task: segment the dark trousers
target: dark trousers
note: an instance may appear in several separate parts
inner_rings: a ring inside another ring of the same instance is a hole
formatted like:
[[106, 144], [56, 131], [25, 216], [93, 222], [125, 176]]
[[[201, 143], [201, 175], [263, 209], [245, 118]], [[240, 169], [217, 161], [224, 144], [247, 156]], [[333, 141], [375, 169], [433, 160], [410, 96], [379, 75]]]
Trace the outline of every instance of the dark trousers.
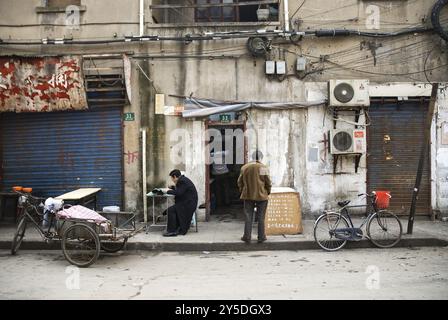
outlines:
[[167, 232], [171, 233], [176, 232], [176, 233], [179, 232], [180, 224], [175, 206], [173, 206], [175, 205], [171, 206], [166, 210], [165, 210], [164, 214], [167, 214]]
[[268, 201], [260, 201], [244, 200], [245, 224], [244, 235], [242, 236], [246, 239], [250, 240], [251, 238], [254, 209], [255, 205], [257, 207], [258, 223], [258, 240], [262, 240], [266, 238], [265, 231], [265, 215]]
[[217, 175], [214, 176], [215, 180], [215, 185], [217, 205], [220, 206], [226, 206], [230, 204], [229, 190], [230, 190], [229, 176], [228, 172], [227, 174]]

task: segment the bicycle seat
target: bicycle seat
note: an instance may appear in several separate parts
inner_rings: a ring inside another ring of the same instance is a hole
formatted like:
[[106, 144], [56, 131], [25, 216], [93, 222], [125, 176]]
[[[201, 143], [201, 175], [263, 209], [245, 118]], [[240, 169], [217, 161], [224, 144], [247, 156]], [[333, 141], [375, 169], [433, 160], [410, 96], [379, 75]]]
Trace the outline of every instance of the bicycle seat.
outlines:
[[344, 207], [350, 203], [352, 201], [348, 200], [344, 200], [346, 201], [342, 201], [338, 202], [338, 204], [340, 207]]

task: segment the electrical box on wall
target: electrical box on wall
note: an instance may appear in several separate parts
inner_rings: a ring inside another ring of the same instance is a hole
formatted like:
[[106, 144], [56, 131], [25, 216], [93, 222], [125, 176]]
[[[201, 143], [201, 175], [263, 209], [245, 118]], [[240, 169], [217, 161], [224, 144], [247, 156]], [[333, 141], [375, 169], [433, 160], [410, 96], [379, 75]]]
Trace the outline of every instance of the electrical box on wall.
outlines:
[[329, 92], [328, 90], [329, 102], [329, 106], [354, 106], [352, 107], [361, 106], [370, 106], [369, 93], [369, 80], [330, 80], [328, 84]]
[[297, 57], [296, 64], [296, 70], [299, 71], [305, 71], [306, 69], [306, 58], [304, 57]]
[[366, 152], [366, 133], [365, 129], [334, 129], [329, 131], [330, 143], [330, 153], [334, 155], [351, 154], [362, 154]]
[[275, 61], [266, 61], [265, 64], [266, 68], [265, 66], [265, 73], [269, 75], [274, 74], [275, 74]]
[[284, 61], [276, 61], [276, 73], [280, 75], [286, 74], [286, 62]]

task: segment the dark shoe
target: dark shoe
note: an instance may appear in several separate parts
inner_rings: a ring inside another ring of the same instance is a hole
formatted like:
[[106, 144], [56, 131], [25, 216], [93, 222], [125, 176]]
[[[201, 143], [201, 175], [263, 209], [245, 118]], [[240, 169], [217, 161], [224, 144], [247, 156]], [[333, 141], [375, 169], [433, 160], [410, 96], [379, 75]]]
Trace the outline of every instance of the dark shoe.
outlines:
[[262, 239], [258, 239], [257, 243], [258, 241], [258, 243], [262, 243], [266, 241], [267, 239], [268, 238], [264, 238]]
[[241, 240], [245, 242], [246, 244], [250, 244], [251, 242], [251, 240], [244, 237], [241, 237]]
[[177, 236], [177, 233], [175, 232], [166, 232], [162, 235], [165, 237], [172, 237]]

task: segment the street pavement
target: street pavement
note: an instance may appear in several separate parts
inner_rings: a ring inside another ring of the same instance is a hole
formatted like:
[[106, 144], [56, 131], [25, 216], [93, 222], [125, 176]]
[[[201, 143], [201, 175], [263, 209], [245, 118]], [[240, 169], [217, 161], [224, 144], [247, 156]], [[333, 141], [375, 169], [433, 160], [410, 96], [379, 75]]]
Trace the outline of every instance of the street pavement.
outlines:
[[[198, 233], [192, 227], [186, 236], [168, 237], [162, 237], [164, 226], [150, 228], [149, 233], [141, 232], [129, 239], [126, 249], [130, 251], [140, 250], [175, 251], [248, 251], [271, 250], [302, 250], [309, 249], [313, 250], [319, 248], [313, 237], [313, 228], [314, 220], [303, 220], [303, 233], [292, 235], [268, 235], [268, 241], [262, 244], [256, 244], [257, 227], [254, 225], [252, 237], [254, 242], [248, 246], [240, 240], [244, 229], [244, 222], [223, 216], [219, 219], [213, 219], [208, 222], [200, 222]], [[403, 233], [402, 240], [398, 243], [397, 247], [448, 246], [448, 222], [423, 220], [415, 220], [413, 235], [406, 234], [407, 220], [402, 218]], [[24, 241], [20, 250], [46, 250], [50, 249], [61, 250], [61, 245], [57, 240], [49, 244], [45, 243], [35, 229], [31, 227], [26, 230]], [[9, 249], [16, 230], [14, 225], [0, 226], [0, 249]], [[346, 248], [370, 248], [374, 247], [368, 239], [357, 242], [349, 242]], [[358, 226], [362, 220], [355, 218], [353, 223]]]
[[34, 251], [21, 250], [16, 256], [11, 256], [9, 251], [0, 249], [0, 299], [171, 299], [332, 299], [448, 299], [448, 247], [422, 247], [416, 248], [368, 249], [346, 249], [336, 252], [325, 252], [321, 250], [241, 251], [185, 252], [135, 251], [101, 255], [99, 260], [89, 268], [79, 269], [68, 264], [60, 250]]

